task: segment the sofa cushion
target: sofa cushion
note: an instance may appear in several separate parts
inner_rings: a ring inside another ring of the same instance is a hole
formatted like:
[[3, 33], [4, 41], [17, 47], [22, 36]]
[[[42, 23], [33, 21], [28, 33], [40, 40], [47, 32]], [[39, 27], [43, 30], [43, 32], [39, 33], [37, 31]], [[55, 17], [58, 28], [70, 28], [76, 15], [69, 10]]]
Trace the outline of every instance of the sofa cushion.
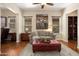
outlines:
[[33, 39], [42, 39], [40, 38], [45, 39], [52, 39], [50, 38], [55, 39], [55, 36], [53, 35], [54, 34], [46, 31], [36, 31], [38, 32], [34, 32], [31, 34], [32, 38]]

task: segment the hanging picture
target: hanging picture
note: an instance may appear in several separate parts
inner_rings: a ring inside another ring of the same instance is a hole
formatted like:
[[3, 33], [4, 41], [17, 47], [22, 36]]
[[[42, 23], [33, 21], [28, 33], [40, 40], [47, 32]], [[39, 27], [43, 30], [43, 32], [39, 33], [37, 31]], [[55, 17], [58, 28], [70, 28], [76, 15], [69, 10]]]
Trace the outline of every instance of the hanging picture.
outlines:
[[37, 14], [36, 17], [36, 29], [48, 29], [48, 15], [46, 14]]

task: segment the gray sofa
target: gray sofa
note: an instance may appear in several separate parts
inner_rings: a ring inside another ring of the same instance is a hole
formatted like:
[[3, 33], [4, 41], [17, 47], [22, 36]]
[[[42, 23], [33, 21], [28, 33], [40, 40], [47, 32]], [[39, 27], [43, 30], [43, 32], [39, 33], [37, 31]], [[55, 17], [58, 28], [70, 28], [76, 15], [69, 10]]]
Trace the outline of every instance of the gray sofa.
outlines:
[[32, 32], [30, 36], [30, 41], [38, 39], [55, 39], [55, 35], [53, 33], [46, 31], [38, 31], [36, 32]]

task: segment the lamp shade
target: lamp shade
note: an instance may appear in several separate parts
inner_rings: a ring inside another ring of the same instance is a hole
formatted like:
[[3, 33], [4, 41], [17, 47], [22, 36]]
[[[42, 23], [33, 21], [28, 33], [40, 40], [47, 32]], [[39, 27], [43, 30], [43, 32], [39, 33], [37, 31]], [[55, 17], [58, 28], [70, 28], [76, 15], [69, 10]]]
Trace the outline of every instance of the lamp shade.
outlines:
[[26, 28], [25, 30], [28, 31], [30, 29]]

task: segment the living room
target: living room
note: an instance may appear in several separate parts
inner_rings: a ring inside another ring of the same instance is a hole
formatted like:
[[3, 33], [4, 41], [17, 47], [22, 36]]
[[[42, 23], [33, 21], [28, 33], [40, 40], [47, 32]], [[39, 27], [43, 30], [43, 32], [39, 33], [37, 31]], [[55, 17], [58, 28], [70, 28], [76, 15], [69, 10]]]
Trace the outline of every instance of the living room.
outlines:
[[[29, 56], [27, 55], [32, 56], [44, 55], [48, 56], [47, 55], [51, 56], [49, 55], [57, 55], [59, 56], [66, 55], [68, 54], [64, 54], [65, 52], [61, 53], [57, 51], [58, 52], [51, 52], [53, 53], [46, 51], [48, 52], [39, 53], [41, 52], [35, 52], [35, 54], [29, 51], [32, 51], [31, 45], [29, 44], [32, 44], [33, 39], [45, 39], [43, 40], [48, 42], [51, 38], [54, 40], [56, 40], [56, 43], [57, 41], [59, 45], [59, 42], [63, 41], [65, 43], [66, 41], [67, 45], [69, 43], [68, 36], [68, 17], [71, 16], [77, 16], [77, 20], [78, 18], [79, 16], [79, 6], [78, 8], [79, 4], [77, 3], [68, 3], [70, 4], [66, 3], [45, 3], [43, 6], [42, 3], [32, 3], [33, 5], [26, 3], [27, 4], [23, 3], [9, 3], [11, 4], [7, 3], [1, 3], [0, 6], [1, 15], [0, 16], [2, 17], [1, 20], [4, 19], [5, 19], [5, 22], [2, 22], [6, 24], [2, 27], [7, 28], [9, 28], [9, 34], [7, 38], [9, 39], [7, 43], [4, 42], [8, 40], [3, 40], [3, 51], [5, 51], [4, 49], [6, 44], [12, 44], [10, 47], [13, 45], [14, 45], [14, 47], [17, 46], [18, 43], [20, 47], [21, 44], [23, 44], [23, 46], [18, 48], [19, 47], [15, 48], [19, 50], [17, 51], [20, 51], [19, 55], [24, 55]], [[76, 42], [77, 46], [74, 47], [77, 49], [79, 49], [78, 46], [79, 48], [79, 38], [78, 40], [79, 33], [78, 28], [79, 30], [79, 26], [77, 26], [77, 34], [76, 32], [77, 38], [76, 37], [77, 41]], [[68, 55], [74, 55], [79, 55], [79, 54], [77, 54], [78, 52], [79, 51], [73, 52], [74, 51], [75, 50], [72, 50], [74, 46], [73, 46], [71, 50], [69, 49], [70, 47], [69, 48], [68, 46], [68, 50], [72, 51], [72, 52], [69, 52]], [[7, 52], [10, 54], [8, 55], [16, 55], [16, 50], [15, 53], [12, 53], [13, 49], [12, 51]], [[57, 50], [62, 48], [60, 45], [60, 48], [57, 44], [58, 47], [54, 50], [58, 49]], [[78, 25], [79, 24], [79, 20], [78, 20], [77, 21]], [[8, 53], [3, 53], [3, 55], [4, 55]], [[67, 48], [67, 47], [63, 46], [63, 47]], [[2, 38], [1, 41], [2, 43]], [[22, 53], [20, 52], [23, 51]], [[69, 51], [66, 51], [66, 53], [67, 52]], [[28, 6], [29, 4], [29, 8]], [[7, 22], [6, 20], [7, 18]], [[53, 42], [55, 43], [55, 41]], [[61, 45], [63, 45], [62, 43]], [[73, 43], [72, 45], [74, 45]], [[52, 47], [51, 49], [53, 49]], [[48, 50], [50, 50], [49, 48]], [[13, 41], [13, 44], [12, 43]], [[71, 42], [70, 43], [71, 45]], [[26, 48], [27, 47], [29, 48]], [[46, 50], [46, 47], [45, 48]]]

